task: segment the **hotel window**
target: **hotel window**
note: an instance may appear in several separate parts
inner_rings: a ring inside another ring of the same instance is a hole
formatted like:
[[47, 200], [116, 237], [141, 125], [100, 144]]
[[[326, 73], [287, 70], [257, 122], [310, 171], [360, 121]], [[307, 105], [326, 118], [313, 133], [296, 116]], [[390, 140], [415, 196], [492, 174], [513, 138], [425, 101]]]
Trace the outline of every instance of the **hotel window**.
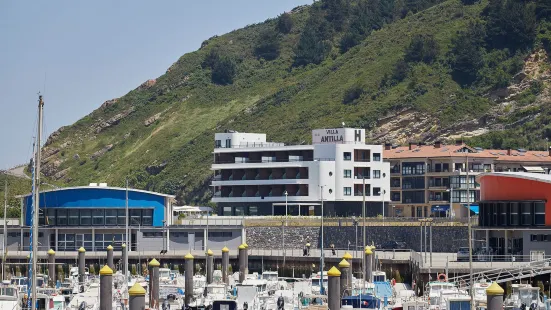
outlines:
[[225, 143], [225, 147], [227, 148], [231, 148], [231, 139], [226, 139]]
[[373, 170], [373, 178], [376, 179], [380, 179], [381, 175], [380, 174], [380, 170]]
[[256, 206], [249, 206], [249, 215], [258, 215], [258, 207]]
[[80, 225], [83, 226], [88, 226], [92, 225], [92, 220], [91, 218], [92, 210], [88, 209], [84, 209], [80, 210]]
[[344, 178], [351, 178], [352, 172], [351, 170], [344, 170]]
[[347, 196], [351, 196], [352, 191], [351, 188], [352, 187], [344, 187], [344, 195]]
[[519, 225], [519, 203], [515, 202], [511, 202], [513, 203], [510, 203], [510, 224], [511, 226], [515, 226]]
[[521, 202], [521, 225], [526, 226], [530, 225], [532, 224], [531, 207], [531, 203], [527, 202], [523, 202], [522, 204]]
[[343, 159], [346, 161], [350, 161], [352, 156], [351, 157], [351, 152], [343, 152]]
[[381, 194], [381, 188], [379, 187], [373, 187], [373, 196], [380, 196]]
[[223, 215], [226, 216], [232, 216], [232, 208], [230, 207], [223, 207]]
[[78, 226], [79, 224], [79, 210], [77, 209], [69, 209], [68, 214], [68, 225], [71, 226]]
[[57, 225], [60, 226], [66, 226], [67, 224], [67, 209], [58, 209], [57, 212]]
[[104, 224], [104, 209], [95, 209], [93, 213], [93, 225], [97, 226], [98, 225], [103, 226]]
[[221, 140], [215, 140], [215, 148], [221, 148]]
[[536, 202], [534, 208], [534, 222], [536, 226], [544, 226], [545, 224], [545, 203], [543, 202]]
[[105, 225], [110, 226], [116, 226], [117, 224], [117, 210], [115, 209], [106, 209], [105, 212]]
[[373, 161], [381, 161], [381, 154], [379, 153], [373, 153]]
[[56, 209], [46, 209], [46, 225], [56, 225]]

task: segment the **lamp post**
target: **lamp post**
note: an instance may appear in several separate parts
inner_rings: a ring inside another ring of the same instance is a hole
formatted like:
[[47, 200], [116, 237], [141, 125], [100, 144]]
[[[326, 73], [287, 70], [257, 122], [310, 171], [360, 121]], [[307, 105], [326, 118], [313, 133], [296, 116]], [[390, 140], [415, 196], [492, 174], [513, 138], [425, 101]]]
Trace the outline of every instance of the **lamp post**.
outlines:
[[286, 189], [284, 193], [285, 197], [285, 212], [286, 210], [285, 215], [285, 226], [287, 226], [288, 209], [288, 193]]
[[[137, 247], [137, 242], [136, 245], [136, 249], [138, 252], [138, 256], [139, 264], [138, 273], [141, 274], [141, 254], [138, 248]], [[139, 234], [141, 234], [141, 223], [139, 222], [135, 219], [132, 220], [137, 223], [139, 228], [138, 231]], [[127, 246], [130, 246], [130, 244], [127, 244]], [[127, 250], [128, 252], [128, 249]], [[128, 266], [127, 267], [128, 269]]]
[[386, 190], [385, 189], [381, 189], [381, 195], [382, 199], [381, 197], [382, 207], [382, 212], [383, 226], [385, 226], [385, 212], [384, 195], [386, 194]]
[[450, 208], [448, 212], [448, 217], [450, 218], [452, 217], [453, 207], [453, 188], [452, 184], [450, 184], [450, 188], [445, 191], [450, 193]]

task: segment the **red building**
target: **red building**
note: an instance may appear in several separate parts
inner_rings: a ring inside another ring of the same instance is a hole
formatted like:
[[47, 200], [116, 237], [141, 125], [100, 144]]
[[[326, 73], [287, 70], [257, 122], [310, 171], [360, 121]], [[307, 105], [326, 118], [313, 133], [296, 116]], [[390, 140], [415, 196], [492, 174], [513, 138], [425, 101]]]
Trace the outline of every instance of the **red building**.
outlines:
[[485, 237], [483, 244], [474, 246], [490, 248], [499, 255], [522, 255], [539, 256], [551, 253], [551, 174], [538, 174], [522, 172], [500, 172], [483, 174], [477, 177], [477, 181], [480, 185], [479, 225], [476, 229], [480, 237]]

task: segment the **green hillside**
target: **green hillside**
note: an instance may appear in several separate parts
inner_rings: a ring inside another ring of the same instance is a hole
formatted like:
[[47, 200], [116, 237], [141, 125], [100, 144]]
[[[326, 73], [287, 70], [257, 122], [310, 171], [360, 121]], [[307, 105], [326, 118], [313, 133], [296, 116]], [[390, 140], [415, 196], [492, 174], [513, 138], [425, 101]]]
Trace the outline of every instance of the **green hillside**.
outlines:
[[[525, 147], [545, 146], [544, 139], [551, 134], [551, 111], [548, 93], [549, 61], [545, 52], [551, 48], [550, 8], [546, 1], [497, 0], [487, 1], [387, 0], [322, 0], [310, 6], [299, 7], [276, 18], [204, 41], [200, 49], [183, 56], [160, 77], [146, 82], [123, 97], [109, 101], [71, 126], [62, 128], [50, 136], [43, 151], [43, 173], [51, 182], [63, 185], [83, 185], [92, 182], [106, 182], [112, 185], [123, 185], [126, 176], [134, 187], [176, 194], [181, 203], [208, 202], [214, 133], [230, 129], [239, 131], [266, 132], [271, 140], [292, 143], [310, 142], [310, 129], [345, 125], [369, 129], [371, 142], [405, 143], [409, 139], [431, 140], [459, 136], [473, 136], [476, 143], [496, 146], [526, 143]], [[519, 78], [518, 74], [528, 66], [527, 59], [532, 70]], [[514, 132], [519, 138], [511, 141], [507, 130]], [[550, 129], [529, 129], [542, 124]]]
[[4, 192], [6, 181], [8, 188], [8, 208], [7, 217], [9, 218], [20, 217], [20, 200], [14, 196], [30, 193], [31, 191], [31, 179], [26, 179], [20, 178], [5, 174], [0, 171], [0, 199], [1, 203], [0, 212], [0, 217], [3, 218], [4, 214], [4, 204], [5, 190]]

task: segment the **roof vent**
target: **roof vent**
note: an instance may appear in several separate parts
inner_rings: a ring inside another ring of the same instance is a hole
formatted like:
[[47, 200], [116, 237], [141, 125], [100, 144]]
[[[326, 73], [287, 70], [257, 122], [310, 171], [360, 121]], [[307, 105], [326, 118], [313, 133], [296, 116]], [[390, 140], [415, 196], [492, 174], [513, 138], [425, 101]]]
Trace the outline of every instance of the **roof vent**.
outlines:
[[89, 183], [89, 186], [92, 187], [97, 187], [98, 185], [98, 183]]
[[522, 153], [526, 152], [526, 150], [522, 148], [517, 149], [518, 152], [524, 152]]
[[107, 187], [107, 183], [99, 183], [99, 185], [97, 186], [102, 187]]
[[479, 147], [475, 147], [473, 148], [477, 151], [483, 151], [483, 148]]

